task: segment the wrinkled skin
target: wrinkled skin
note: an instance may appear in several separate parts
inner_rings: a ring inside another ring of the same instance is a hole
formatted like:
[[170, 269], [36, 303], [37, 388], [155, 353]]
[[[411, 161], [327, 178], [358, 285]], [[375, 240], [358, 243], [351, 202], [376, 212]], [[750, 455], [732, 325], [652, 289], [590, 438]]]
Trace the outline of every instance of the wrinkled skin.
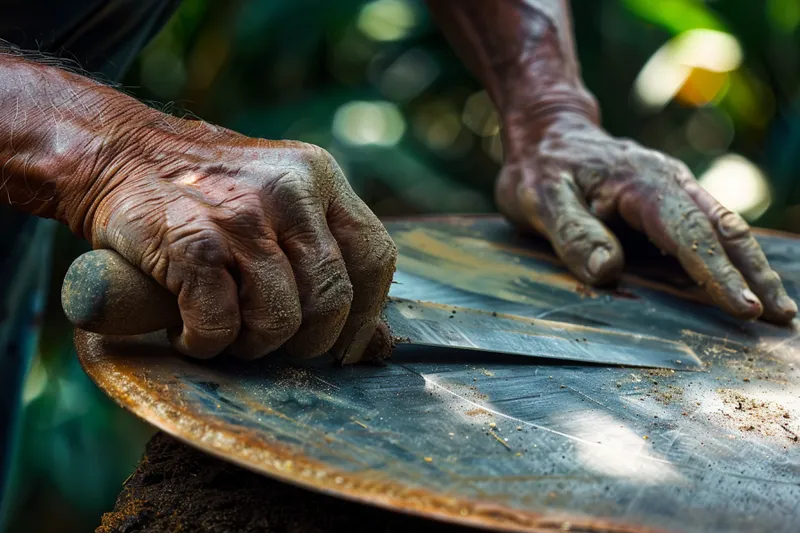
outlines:
[[426, 0], [455, 50], [483, 82], [504, 123], [503, 142], [506, 161], [495, 186], [497, 205], [506, 216], [524, 230], [533, 230], [548, 238], [561, 259], [580, 281], [597, 286], [617, 280], [625, 261], [619, 240], [603, 223], [618, 218], [643, 233], [664, 252], [675, 256], [689, 275], [704, 288], [716, 304], [734, 316], [746, 319], [761, 317], [777, 323], [789, 323], [798, 309], [787, 295], [777, 274], [773, 271], [742, 217], [725, 209], [699, 186], [685, 164], [627, 140], [615, 139], [600, 127], [599, 105], [583, 84], [575, 54], [567, 0], [501, 0], [493, 3], [480, 0]]
[[[98, 248], [112, 248], [177, 295], [184, 324], [170, 335], [175, 348], [186, 354], [209, 358], [227, 349], [245, 359], [263, 356], [281, 347], [296, 355], [315, 356], [332, 349], [335, 356], [349, 363], [360, 359], [378, 325], [380, 310], [390, 287], [397, 252], [384, 228], [350, 188], [337, 165], [324, 150], [300, 143], [262, 141], [203, 123], [169, 117], [101, 84], [49, 65], [32, 62], [17, 54], [0, 54], [0, 200], [37, 215], [58, 219]], [[797, 311], [741, 218], [725, 210], [699, 188], [685, 165], [628, 141], [614, 139], [600, 128], [598, 105], [579, 79], [566, 0], [427, 0], [431, 10], [459, 54], [484, 83], [503, 121], [506, 162], [496, 187], [499, 208], [522, 228], [536, 230], [549, 238], [561, 258], [578, 278], [593, 285], [614, 281], [625, 261], [618, 241], [602, 222], [619, 216], [681, 262], [686, 270], [722, 308], [738, 317], [788, 322]]]
[[374, 332], [394, 271], [396, 248], [380, 222], [354, 193], [333, 158], [321, 148], [301, 143], [260, 141], [199, 122], [179, 123], [180, 135], [140, 138], [105, 168], [98, 182], [107, 184], [86, 207], [85, 233], [96, 248], [112, 248], [178, 296], [184, 327], [170, 336], [177, 351], [202, 358], [214, 356], [228, 347], [235, 356], [248, 359], [266, 355], [281, 347], [295, 356], [315, 357], [332, 349], [341, 360], [359, 359]]
[[698, 185], [688, 168], [681, 162], [627, 140], [615, 139], [581, 115], [567, 114], [551, 123], [531, 152], [507, 161], [497, 182], [496, 197], [501, 210], [520, 227], [537, 231], [550, 240], [560, 258], [581, 281], [595, 286], [612, 282], [619, 276], [624, 263], [624, 255], [619, 240], [602, 222], [620, 217], [632, 227], [646, 234], [655, 245], [678, 259], [688, 274], [705, 289], [720, 307], [737, 317], [750, 319], [762, 316], [776, 322], [787, 322], [796, 314], [797, 307], [787, 295], [778, 276], [772, 269], [743, 219], [722, 206]]
[[251, 138], [203, 122], [167, 116], [109, 87], [53, 67], [0, 53], [0, 163], [3, 169], [2, 198], [13, 206], [63, 222], [98, 248], [112, 248], [177, 296], [184, 325], [169, 334], [177, 351], [203, 359], [226, 351], [248, 360], [282, 349], [294, 355], [311, 358], [331, 350], [338, 359], [351, 363], [360, 359], [376, 329], [394, 270], [397, 251], [386, 230], [353, 191], [332, 157], [319, 147], [297, 142], [274, 142]]

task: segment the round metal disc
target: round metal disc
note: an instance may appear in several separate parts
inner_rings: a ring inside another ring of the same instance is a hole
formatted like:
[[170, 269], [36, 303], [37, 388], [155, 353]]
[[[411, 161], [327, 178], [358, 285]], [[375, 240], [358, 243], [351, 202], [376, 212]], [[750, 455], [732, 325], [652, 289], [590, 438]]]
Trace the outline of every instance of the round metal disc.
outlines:
[[[118, 339], [76, 331], [77, 352], [87, 373], [115, 401], [157, 427], [195, 447], [268, 476], [339, 497], [442, 520], [505, 531], [666, 531], [711, 532], [795, 531], [800, 509], [800, 356], [797, 329], [737, 321], [700, 302], [702, 294], [627, 274], [617, 289], [605, 291], [581, 287], [544, 248], [524, 243], [499, 219], [485, 216], [397, 221], [387, 224], [401, 252], [392, 295], [647, 335], [685, 343], [706, 363], [704, 372], [682, 372], [594, 366], [476, 352], [402, 347], [385, 366], [335, 367], [329, 359], [290, 360], [277, 356], [248, 364], [222, 358], [211, 362], [192, 361], [171, 351], [163, 334]], [[761, 234], [758, 238], [793, 298], [800, 298], [800, 243], [787, 235]]]

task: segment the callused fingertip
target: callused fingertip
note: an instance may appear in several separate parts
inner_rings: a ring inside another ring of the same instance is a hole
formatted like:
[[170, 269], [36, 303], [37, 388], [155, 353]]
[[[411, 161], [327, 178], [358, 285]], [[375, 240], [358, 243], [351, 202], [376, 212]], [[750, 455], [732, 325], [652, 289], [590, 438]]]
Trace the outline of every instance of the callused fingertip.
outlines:
[[610, 257], [610, 254], [606, 248], [602, 247], [597, 247], [591, 254], [587, 263], [587, 270], [590, 276], [594, 278], [598, 277], [602, 273], [604, 268]]
[[778, 307], [783, 313], [787, 319], [790, 319], [797, 315], [798, 309], [796, 302], [787, 295], [782, 295], [776, 302]]
[[763, 312], [763, 306], [761, 302], [758, 298], [749, 288], [744, 288], [740, 294], [742, 300], [746, 306], [739, 315], [745, 319], [754, 319], [759, 317]]
[[752, 306], [761, 306], [761, 303], [757, 296], [749, 289], [743, 289], [741, 293], [742, 297], [744, 301]]
[[612, 282], [617, 278], [622, 267], [621, 262], [618, 257], [614, 257], [610, 251], [605, 246], [601, 246], [594, 249], [590, 255], [586, 265], [586, 272], [588, 276], [588, 280], [591, 284], [600, 285]]

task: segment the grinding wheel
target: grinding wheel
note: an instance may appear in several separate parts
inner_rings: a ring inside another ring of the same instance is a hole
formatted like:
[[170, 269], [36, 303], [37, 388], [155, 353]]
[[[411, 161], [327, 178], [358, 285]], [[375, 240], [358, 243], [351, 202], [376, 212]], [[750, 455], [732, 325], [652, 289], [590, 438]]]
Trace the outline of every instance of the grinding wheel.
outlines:
[[[111, 398], [153, 425], [199, 449], [268, 476], [339, 497], [440, 520], [500, 531], [576, 531], [795, 532], [800, 510], [800, 335], [795, 328], [738, 321], [707, 305], [697, 287], [681, 287], [628, 274], [613, 291], [582, 288], [554, 258], [545, 245], [525, 242], [496, 217], [449, 217], [387, 222], [400, 252], [392, 295], [657, 336], [688, 344], [707, 364], [702, 372], [656, 371], [559, 363], [490, 354], [416, 348], [400, 349], [386, 366], [334, 367], [329, 360], [290, 360], [276, 356], [248, 364], [227, 360], [197, 362], [172, 353], [163, 333], [134, 337], [106, 337], [76, 330], [77, 352], [86, 371]], [[800, 300], [800, 241], [789, 235], [759, 233], [759, 241], [792, 297]]]

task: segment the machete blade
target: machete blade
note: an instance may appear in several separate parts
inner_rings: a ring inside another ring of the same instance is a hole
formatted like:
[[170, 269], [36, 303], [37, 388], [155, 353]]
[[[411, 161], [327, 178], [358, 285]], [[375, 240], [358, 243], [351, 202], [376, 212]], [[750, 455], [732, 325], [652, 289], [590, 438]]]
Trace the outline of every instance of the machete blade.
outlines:
[[390, 297], [384, 310], [384, 316], [397, 343], [454, 348], [587, 363], [680, 370], [698, 370], [704, 365], [693, 351], [684, 343], [633, 333], [577, 325], [564, 322], [530, 318], [434, 303]]

